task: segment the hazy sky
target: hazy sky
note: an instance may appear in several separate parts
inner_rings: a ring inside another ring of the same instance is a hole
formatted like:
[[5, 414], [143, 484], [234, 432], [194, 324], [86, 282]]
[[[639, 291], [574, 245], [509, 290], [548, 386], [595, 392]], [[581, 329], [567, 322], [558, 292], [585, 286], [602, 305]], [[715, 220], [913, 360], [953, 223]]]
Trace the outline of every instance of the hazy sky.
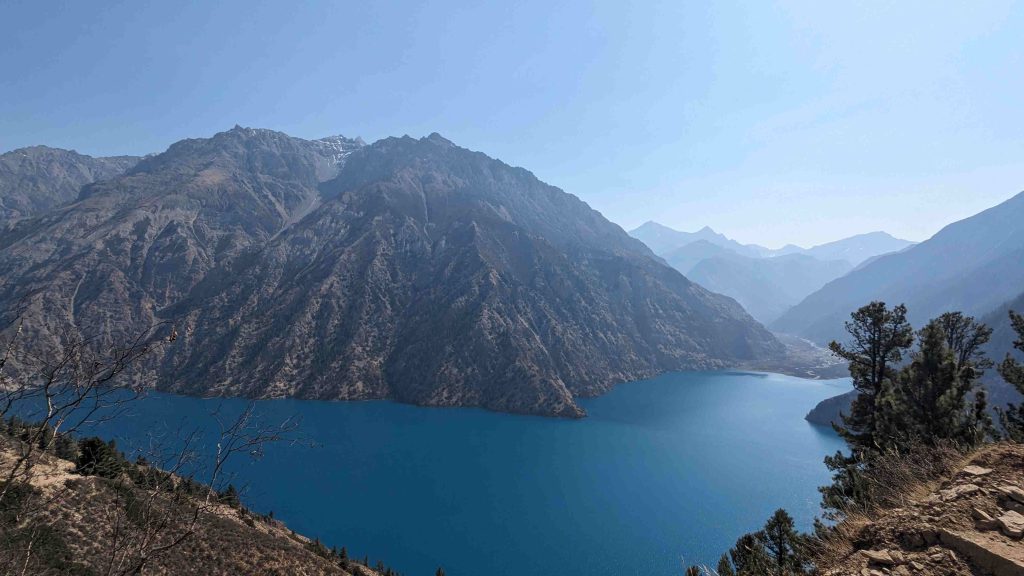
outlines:
[[1024, 189], [1024, 2], [603, 2], [300, 2], [152, 3], [3, 1], [0, 14], [0, 151], [41, 142], [96, 155], [161, 151], [178, 138], [207, 136], [237, 124], [276, 129], [307, 138], [339, 133], [371, 140], [390, 135], [441, 133], [457, 143], [529, 169], [544, 180], [577, 195], [628, 230], [650, 218], [686, 231], [709, 225], [744, 242], [813, 244], [879, 228], [918, 241], [946, 224], [999, 202]]

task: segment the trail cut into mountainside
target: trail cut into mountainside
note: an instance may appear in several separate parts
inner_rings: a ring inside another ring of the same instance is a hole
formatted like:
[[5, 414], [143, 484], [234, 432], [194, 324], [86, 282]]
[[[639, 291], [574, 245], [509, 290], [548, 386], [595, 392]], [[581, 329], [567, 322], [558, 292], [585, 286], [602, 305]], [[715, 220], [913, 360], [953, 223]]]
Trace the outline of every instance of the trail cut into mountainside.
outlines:
[[1024, 576], [1024, 445], [1006, 443], [984, 447], [962, 463], [952, 475], [933, 485], [920, 486], [917, 491], [908, 491], [905, 506], [880, 511], [876, 514], [846, 519], [838, 530], [849, 537], [819, 568], [824, 576], [934, 575], [939, 576]]

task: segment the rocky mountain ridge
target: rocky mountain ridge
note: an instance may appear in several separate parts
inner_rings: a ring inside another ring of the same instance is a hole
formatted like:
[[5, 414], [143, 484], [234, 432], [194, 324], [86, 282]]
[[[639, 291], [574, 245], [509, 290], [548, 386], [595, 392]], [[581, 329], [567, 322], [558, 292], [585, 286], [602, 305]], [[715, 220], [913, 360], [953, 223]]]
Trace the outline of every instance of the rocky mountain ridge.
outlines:
[[649, 221], [629, 232], [632, 236], [639, 239], [649, 246], [655, 253], [668, 259], [673, 252], [699, 242], [706, 242], [734, 253], [753, 258], [771, 258], [797, 254], [809, 256], [822, 260], [845, 260], [854, 268], [872, 258], [905, 249], [916, 243], [896, 238], [884, 231], [878, 231], [860, 234], [807, 248], [792, 244], [788, 244], [780, 248], [774, 249], [756, 244], [742, 244], [706, 226], [695, 232], [685, 232], [676, 230], [653, 221]]
[[0, 155], [0, 222], [38, 215], [62, 204], [75, 200], [82, 186], [98, 181], [109, 179], [123, 174], [138, 162], [141, 158], [133, 156], [101, 157], [97, 158], [80, 154], [74, 151], [42, 146], [35, 146], [15, 150]]
[[10, 281], [0, 288], [0, 307], [10, 310], [27, 297], [25, 338], [41, 349], [58, 345], [65, 334], [94, 336], [98, 345], [113, 346], [160, 322], [168, 322], [180, 336], [147, 372], [162, 388], [186, 393], [333, 399], [389, 398], [428, 405], [472, 405], [498, 410], [566, 416], [583, 415], [575, 398], [601, 393], [616, 383], [670, 370], [723, 368], [780, 354], [784, 348], [733, 300], [704, 290], [658, 260], [648, 249], [575, 197], [539, 181], [527, 171], [458, 147], [437, 134], [422, 139], [388, 138], [370, 145], [342, 138], [308, 141], [271, 131], [237, 127], [209, 138], [184, 140], [140, 162], [122, 177], [85, 186], [76, 202], [0, 229], [0, 274]]

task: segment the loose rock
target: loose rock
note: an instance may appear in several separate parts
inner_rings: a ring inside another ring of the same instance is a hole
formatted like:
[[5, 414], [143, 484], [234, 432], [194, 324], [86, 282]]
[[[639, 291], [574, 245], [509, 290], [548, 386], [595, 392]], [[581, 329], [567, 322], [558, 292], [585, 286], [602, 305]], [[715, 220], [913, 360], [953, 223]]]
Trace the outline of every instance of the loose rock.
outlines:
[[973, 465], [968, 465], [962, 470], [965, 474], [973, 476], [981, 476], [989, 474], [993, 471], [988, 468], [984, 468], [979, 466]]
[[1014, 511], [1008, 511], [996, 519], [1003, 533], [1012, 538], [1021, 539], [1024, 535], [1024, 516]]
[[895, 562], [888, 551], [882, 550], [883, 551], [863, 550], [862, 554], [867, 557], [868, 561], [871, 563], [887, 566], [895, 565]]
[[1024, 490], [1017, 486], [1011, 485], [1005, 485], [998, 488], [999, 492], [1004, 496], [1019, 503], [1024, 504]]

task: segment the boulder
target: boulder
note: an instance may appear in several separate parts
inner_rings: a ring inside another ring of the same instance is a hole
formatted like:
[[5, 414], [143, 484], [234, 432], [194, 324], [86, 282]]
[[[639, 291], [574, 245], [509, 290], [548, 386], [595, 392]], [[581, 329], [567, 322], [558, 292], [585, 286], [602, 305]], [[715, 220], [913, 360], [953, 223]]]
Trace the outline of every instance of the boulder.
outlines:
[[880, 551], [864, 550], [860, 552], [868, 559], [869, 563], [887, 566], [894, 566], [896, 563], [888, 551], [884, 550]]
[[1024, 537], [1024, 516], [1015, 511], [1008, 511], [1001, 515], [996, 520], [1003, 533], [1012, 538], [1019, 539]]
[[989, 474], [993, 471], [990, 469], [974, 465], [967, 465], [963, 470], [964, 473], [971, 476], [981, 476]]
[[998, 490], [1001, 495], [1011, 500], [1013, 500], [1024, 505], [1024, 489], [1022, 489], [1018, 486], [1012, 485], [999, 486]]
[[972, 516], [976, 522], [976, 527], [981, 530], [991, 530], [999, 528], [998, 524], [994, 518], [983, 510], [976, 507], [972, 509]]
[[970, 495], [978, 492], [982, 489], [974, 484], [962, 484], [949, 489], [940, 491], [941, 496], [943, 501], [949, 501], [966, 495]]

